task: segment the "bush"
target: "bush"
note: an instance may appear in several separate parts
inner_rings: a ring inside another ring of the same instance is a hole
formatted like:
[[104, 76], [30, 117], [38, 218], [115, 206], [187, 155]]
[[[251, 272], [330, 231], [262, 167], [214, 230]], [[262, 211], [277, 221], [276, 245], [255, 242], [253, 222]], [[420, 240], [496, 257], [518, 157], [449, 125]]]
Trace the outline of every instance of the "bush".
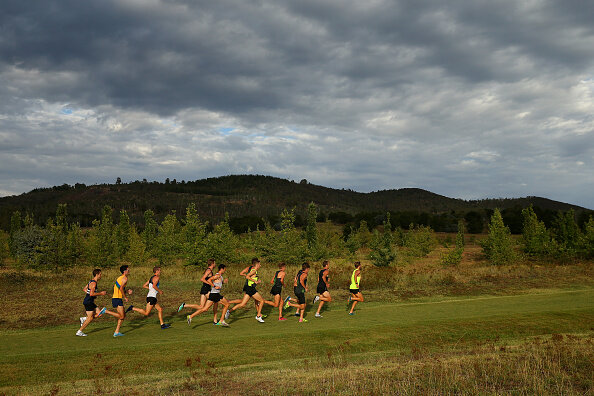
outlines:
[[462, 260], [464, 249], [456, 246], [456, 247], [452, 248], [449, 252], [441, 257], [441, 263], [442, 265], [447, 267], [454, 266], [458, 266]]
[[480, 242], [483, 252], [493, 265], [501, 265], [512, 264], [518, 259], [514, 249], [514, 245], [509, 228], [504, 225], [500, 211], [495, 209], [488, 227], [489, 229], [488, 237]]
[[388, 212], [386, 221], [383, 224], [383, 232], [381, 233], [377, 230], [374, 231], [373, 238], [370, 246], [371, 250], [369, 256], [373, 263], [375, 265], [379, 267], [386, 267], [396, 260], [396, 252], [393, 245], [393, 238], [391, 230], [390, 215]]
[[13, 255], [18, 263], [28, 266], [35, 267], [35, 262], [39, 247], [41, 245], [45, 235], [45, 230], [35, 225], [31, 222], [21, 229], [13, 234], [13, 241], [12, 245], [13, 251]]
[[266, 228], [264, 233], [260, 233], [256, 243], [258, 254], [273, 262], [279, 262], [283, 261], [289, 264], [298, 264], [304, 261], [307, 255], [307, 242], [300, 231], [297, 230], [294, 225], [295, 221], [294, 209], [290, 211], [285, 209], [281, 214], [281, 231], [277, 234], [267, 222], [265, 226]]
[[433, 230], [427, 226], [417, 226], [415, 227], [411, 224], [408, 232], [405, 237], [405, 241], [404, 245], [408, 248], [411, 255], [415, 257], [423, 257], [428, 255], [432, 251], [436, 244], [436, 239]]
[[206, 244], [201, 262], [204, 264], [209, 258], [213, 258], [218, 262], [227, 264], [236, 263], [240, 263], [247, 258], [239, 252], [240, 242], [237, 236], [231, 231], [228, 221], [228, 214], [224, 221], [219, 224], [214, 228], [213, 232], [209, 233], [206, 239]]
[[590, 259], [594, 258], [594, 218], [591, 216], [588, 221], [584, 226], [584, 232], [581, 244], [581, 250], [586, 258]]
[[9, 243], [10, 235], [5, 232], [1, 230], [0, 231], [0, 266], [2, 266], [5, 260], [10, 256], [10, 252]]
[[441, 257], [441, 264], [444, 266], [457, 266], [461, 262], [463, 255], [465, 243], [464, 240], [465, 225], [463, 220], [458, 221], [458, 232], [456, 238], [456, 246], [452, 249], [446, 254]]

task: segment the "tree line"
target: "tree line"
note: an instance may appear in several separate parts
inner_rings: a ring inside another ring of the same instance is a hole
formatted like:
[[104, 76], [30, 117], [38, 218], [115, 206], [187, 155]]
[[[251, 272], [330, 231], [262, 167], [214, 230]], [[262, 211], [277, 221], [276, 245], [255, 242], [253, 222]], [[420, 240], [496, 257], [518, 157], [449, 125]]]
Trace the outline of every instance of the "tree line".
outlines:
[[[81, 228], [77, 222], [68, 222], [67, 204], [58, 205], [55, 215], [42, 226], [35, 224], [32, 216], [16, 211], [11, 215], [10, 233], [0, 232], [0, 262], [10, 256], [21, 265], [37, 269], [58, 269], [81, 265], [101, 267], [117, 266], [121, 261], [138, 265], [150, 260], [157, 260], [162, 266], [180, 261], [187, 265], [201, 266], [211, 257], [222, 263], [243, 263], [255, 254], [271, 262], [297, 263], [336, 258], [355, 258], [363, 254], [377, 266], [388, 266], [405, 263], [412, 258], [426, 256], [439, 244], [434, 229], [429, 225], [409, 223], [407, 228], [395, 224], [391, 211], [369, 219], [370, 223], [363, 217], [346, 224], [340, 233], [335, 227], [322, 227], [323, 219], [316, 204], [310, 202], [304, 222], [298, 226], [295, 209], [284, 209], [278, 217], [279, 223], [273, 226], [267, 219], [260, 219], [253, 230], [249, 225], [243, 234], [234, 233], [228, 216], [216, 225], [201, 218], [194, 203], [189, 203], [181, 219], [174, 210], [158, 223], [152, 210], [145, 210], [142, 227], [131, 221], [125, 209], [120, 211], [116, 223], [111, 206], [103, 207], [101, 218], [93, 220], [91, 228]], [[587, 259], [594, 258], [594, 221], [592, 216], [580, 227], [573, 211], [558, 212], [548, 227], [538, 216], [532, 206], [521, 210], [522, 221], [521, 238], [512, 238], [512, 233], [499, 209], [493, 211], [488, 224], [488, 234], [480, 242], [486, 258], [495, 265], [512, 264], [523, 257], [558, 260]], [[451, 249], [447, 237], [444, 243], [448, 248], [441, 258], [442, 265], [456, 265], [461, 261], [465, 244], [465, 234], [472, 223], [464, 218], [458, 220], [456, 227], [457, 235]]]

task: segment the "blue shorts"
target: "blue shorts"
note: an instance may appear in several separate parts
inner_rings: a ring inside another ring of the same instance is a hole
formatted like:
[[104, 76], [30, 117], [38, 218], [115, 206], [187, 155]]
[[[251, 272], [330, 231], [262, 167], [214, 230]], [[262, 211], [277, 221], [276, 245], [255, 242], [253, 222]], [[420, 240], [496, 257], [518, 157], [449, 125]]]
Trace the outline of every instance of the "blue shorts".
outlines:
[[113, 308], [117, 308], [118, 306], [122, 306], [123, 308], [123, 299], [119, 298], [112, 298], [112, 304]]

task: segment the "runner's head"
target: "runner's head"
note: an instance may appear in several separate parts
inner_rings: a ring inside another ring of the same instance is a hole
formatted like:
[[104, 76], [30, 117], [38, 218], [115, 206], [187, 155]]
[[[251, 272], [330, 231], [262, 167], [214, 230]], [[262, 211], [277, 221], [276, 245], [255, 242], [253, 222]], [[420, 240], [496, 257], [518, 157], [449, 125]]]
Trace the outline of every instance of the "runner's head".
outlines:
[[210, 258], [209, 260], [208, 258], [207, 267], [210, 268], [212, 271], [216, 265], [215, 259], [214, 258]]
[[92, 273], [93, 274], [93, 278], [97, 280], [101, 279], [101, 273], [102, 275], [101, 269], [94, 269]]
[[218, 267], [218, 272], [219, 274], [223, 274], [224, 273], [226, 269], [226, 265], [224, 264], [220, 264]]
[[260, 265], [260, 260], [257, 258], [253, 258], [252, 261], [252, 267], [257, 270], [258, 269], [260, 268], [261, 264]]
[[324, 269], [328, 268], [329, 264], [330, 263], [326, 260], [324, 261], [323, 261], [322, 265]]
[[302, 265], [302, 271], [306, 273], [309, 271], [310, 267], [309, 263], [305, 262]]
[[358, 261], [354, 263], [354, 265], [356, 269], [361, 269], [361, 263]]
[[127, 265], [122, 265], [120, 268], [120, 272], [123, 274], [127, 275], [129, 272], [129, 266]]
[[280, 264], [279, 262], [278, 268], [281, 270], [285, 270], [286, 266], [287, 265], [283, 262], [281, 262]]
[[161, 271], [161, 267], [157, 266], [156, 265], [153, 269], [153, 273], [156, 275], [160, 275]]

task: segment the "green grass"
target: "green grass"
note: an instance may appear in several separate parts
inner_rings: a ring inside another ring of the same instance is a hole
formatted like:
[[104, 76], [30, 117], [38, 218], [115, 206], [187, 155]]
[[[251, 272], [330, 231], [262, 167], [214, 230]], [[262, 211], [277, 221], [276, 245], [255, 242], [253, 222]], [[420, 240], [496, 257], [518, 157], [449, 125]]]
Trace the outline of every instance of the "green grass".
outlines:
[[[85, 392], [166, 393], [229, 393], [233, 394], [282, 393], [316, 393], [317, 385], [304, 378], [301, 385], [292, 388], [287, 376], [315, 378], [326, 371], [319, 381], [335, 376], [348, 382], [332, 389], [339, 393], [356, 393], [358, 381], [345, 377], [341, 370], [365, 373], [382, 378], [378, 363], [386, 364], [385, 374], [404, 364], [408, 371], [418, 366], [409, 359], [423, 360], [428, 368], [435, 364], [433, 356], [455, 360], [462, 370], [464, 362], [484, 356], [480, 364], [488, 365], [486, 346], [494, 345], [512, 348], [536, 337], [549, 337], [553, 334], [574, 334], [585, 339], [576, 348], [582, 354], [575, 358], [569, 380], [551, 368], [551, 374], [536, 384], [519, 383], [520, 388], [535, 391], [539, 389], [555, 393], [550, 384], [561, 384], [567, 392], [593, 391], [591, 379], [580, 380], [578, 374], [592, 372], [592, 338], [594, 322], [594, 288], [583, 288], [575, 290], [543, 290], [519, 295], [452, 298], [447, 299], [429, 298], [422, 301], [399, 303], [362, 303], [353, 317], [347, 316], [345, 300], [333, 302], [322, 319], [313, 318], [313, 310], [308, 313], [309, 323], [299, 325], [292, 316], [287, 322], [277, 322], [273, 310], [265, 324], [256, 323], [252, 309], [232, 317], [230, 329], [211, 325], [211, 314], [196, 318], [189, 328], [185, 322], [183, 313], [170, 319], [174, 327], [161, 331], [155, 314], [147, 319], [134, 319], [134, 314], [128, 317], [121, 330], [127, 335], [116, 339], [112, 337], [115, 321], [110, 317], [101, 318], [89, 326], [86, 338], [76, 337], [77, 323], [41, 328], [0, 331], [0, 393], [74, 393], [84, 388]], [[432, 370], [443, 371], [442, 391], [457, 393], [446, 365], [436, 365]], [[432, 376], [422, 384], [398, 383], [415, 394], [425, 385], [431, 389]], [[547, 363], [549, 348], [531, 346], [532, 354]], [[499, 371], [503, 374], [513, 358], [499, 357]], [[374, 392], [383, 393], [394, 383], [380, 381]], [[501, 381], [499, 391], [507, 392], [507, 380]], [[519, 369], [510, 374], [512, 382], [518, 381]], [[259, 384], [257, 388], [242, 388], [241, 383]], [[559, 356], [571, 356], [567, 351]]]

